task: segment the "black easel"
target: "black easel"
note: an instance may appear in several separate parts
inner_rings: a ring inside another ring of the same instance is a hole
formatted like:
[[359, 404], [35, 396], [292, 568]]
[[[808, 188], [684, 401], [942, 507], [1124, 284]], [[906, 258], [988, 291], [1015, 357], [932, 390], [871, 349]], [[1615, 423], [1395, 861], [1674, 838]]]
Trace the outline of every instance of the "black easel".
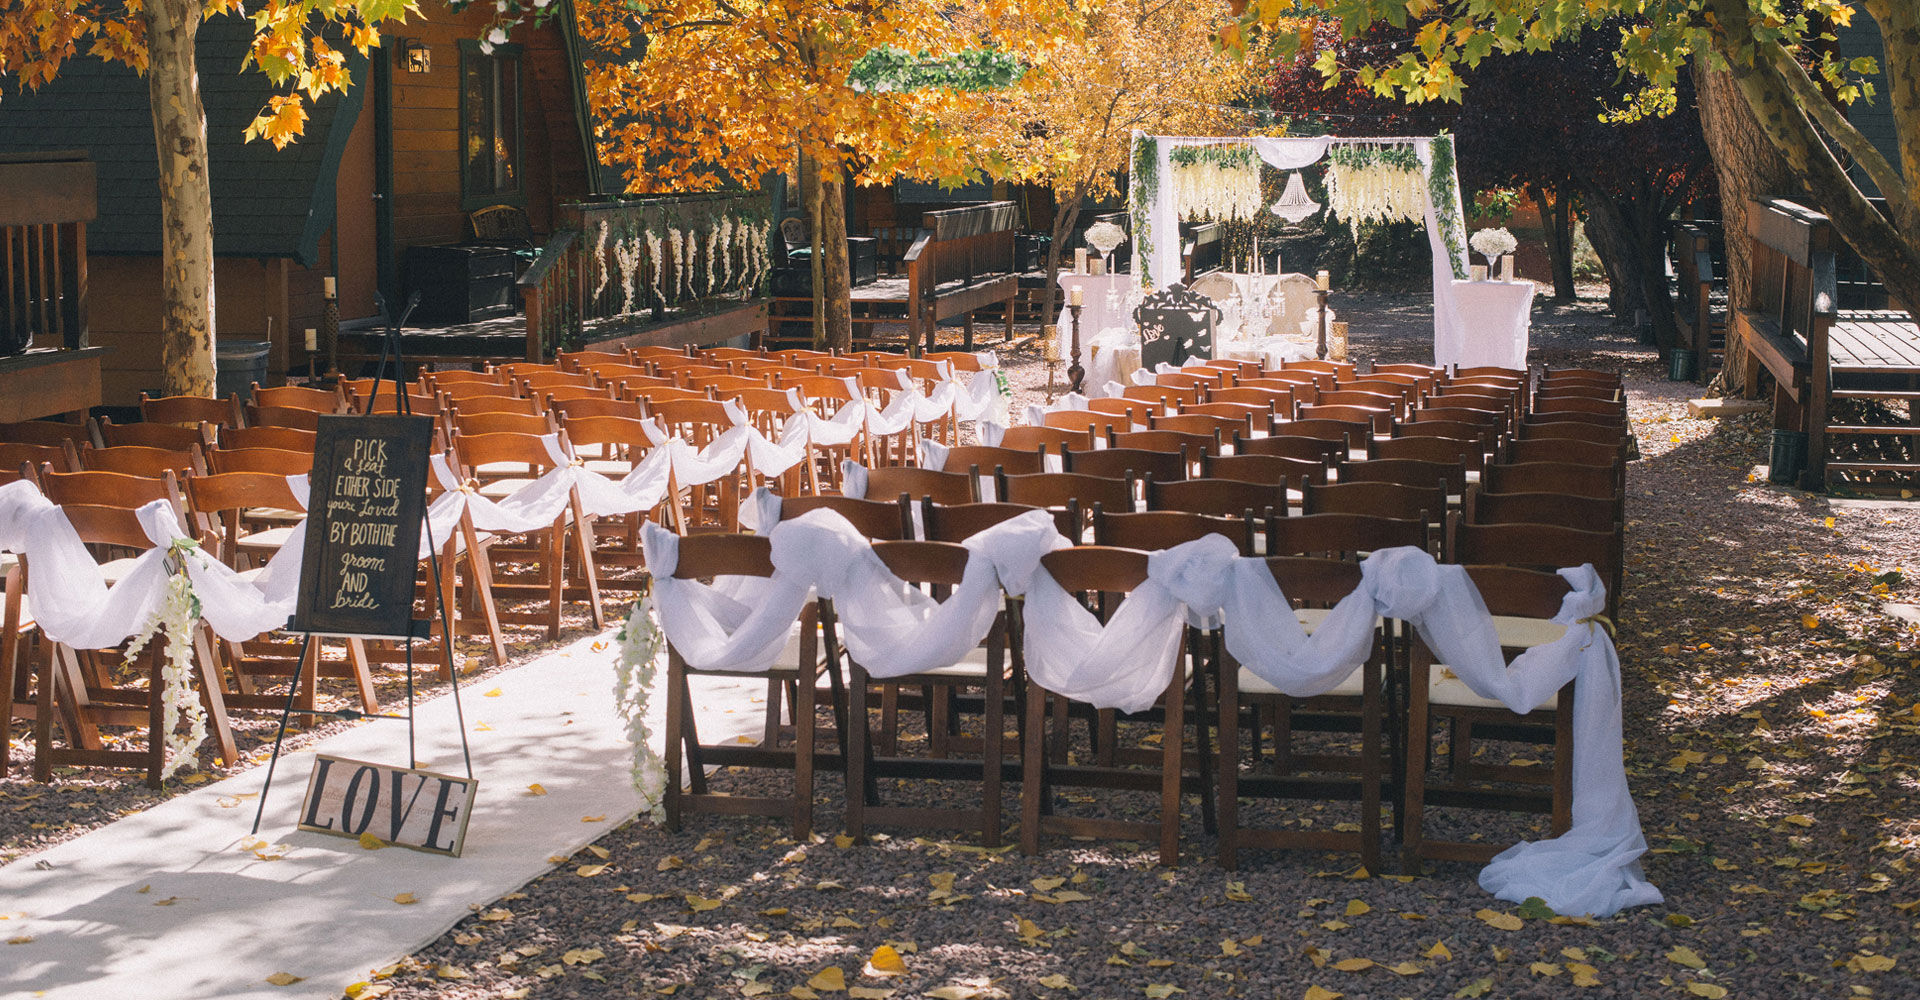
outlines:
[[[363, 415], [371, 415], [376, 407], [381, 381], [392, 380], [398, 415], [411, 415], [409, 395], [404, 390], [404, 356], [400, 331], [421, 298], [417, 291], [410, 296], [400, 317], [393, 318], [383, 295], [375, 291], [376, 304], [387, 321], [373, 383]], [[431, 637], [431, 619], [414, 619], [409, 636], [392, 636], [404, 643], [407, 697], [406, 715], [362, 713], [354, 709], [326, 710], [304, 710], [299, 714], [351, 719], [405, 719], [408, 723], [408, 768], [417, 767], [413, 641]], [[315, 633], [305, 631], [283, 708], [251, 833], [258, 834], [271, 784], [283, 748], [284, 738]], [[467, 778], [474, 778], [453, 647], [456, 635], [450, 603], [439, 599], [442, 631], [446, 647], [446, 665], [451, 685]], [[438, 542], [433, 536], [431, 520], [423, 516], [422, 522], [434, 595], [438, 598], [443, 594]]]

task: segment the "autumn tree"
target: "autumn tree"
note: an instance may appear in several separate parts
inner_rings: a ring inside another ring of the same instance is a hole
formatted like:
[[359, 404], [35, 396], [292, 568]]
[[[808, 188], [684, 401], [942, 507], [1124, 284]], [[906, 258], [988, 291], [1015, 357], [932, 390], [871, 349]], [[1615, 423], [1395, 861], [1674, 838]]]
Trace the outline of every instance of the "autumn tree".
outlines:
[[[1305, 13], [1337, 18], [1348, 35], [1379, 21], [1399, 25], [1431, 15], [1416, 37], [1416, 46], [1383, 69], [1362, 69], [1358, 79], [1382, 94], [1396, 94], [1411, 102], [1460, 98], [1467, 70], [1492, 53], [1546, 48], [1567, 43], [1612, 18], [1634, 15], [1640, 22], [1614, 35], [1617, 62], [1656, 88], [1671, 88], [1688, 59], [1698, 56], [1714, 71], [1725, 70], [1754, 121], [1837, 231], [1877, 273], [1893, 296], [1906, 303], [1920, 303], [1920, 4], [1900, 0], [1675, 0], [1652, 5], [1633, 0], [1514, 0], [1497, 5], [1429, 0], [1259, 0], [1244, 7], [1243, 21], [1222, 37], [1233, 46], [1258, 38], [1291, 52], [1302, 40], [1294, 19]], [[1848, 24], [1862, 9], [1877, 25], [1886, 50], [1884, 71], [1897, 134], [1898, 168], [1848, 121], [1837, 104], [1872, 97], [1864, 76], [1876, 70], [1871, 59], [1842, 65], [1828, 44], [1832, 26]], [[1885, 210], [1875, 206], [1847, 171], [1855, 163], [1885, 198]]]
[[1062, 253], [1088, 203], [1116, 193], [1116, 176], [1126, 170], [1131, 133], [1203, 135], [1245, 133], [1248, 115], [1231, 104], [1257, 92], [1259, 66], [1218, 49], [1212, 37], [1229, 22], [1216, 3], [1205, 0], [1108, 0], [1090, 7], [1084, 27], [1037, 57], [1025, 86], [996, 95], [988, 107], [960, 108], [949, 124], [976, 136], [1007, 162], [1003, 175], [1049, 187], [1055, 197], [1042, 315], [1052, 316]]
[[83, 46], [92, 57], [128, 66], [147, 76], [161, 192], [162, 250], [162, 359], [164, 392], [210, 396], [214, 393], [214, 268], [207, 132], [196, 61], [196, 41], [202, 21], [213, 16], [247, 16], [257, 28], [247, 62], [288, 91], [272, 97], [248, 129], [248, 138], [262, 138], [283, 146], [300, 135], [306, 119], [305, 101], [352, 84], [344, 62], [347, 47], [365, 54], [376, 44], [378, 25], [401, 18], [412, 5], [408, 0], [267, 0], [248, 12], [241, 0], [9, 0], [0, 13], [0, 82], [10, 76], [16, 85], [35, 89], [56, 77], [68, 59], [78, 56]]
[[816, 341], [837, 348], [851, 343], [850, 277], [846, 255], [845, 185], [904, 178], [957, 183], [1003, 166], [973, 135], [950, 126], [970, 107], [985, 107], [987, 92], [1041, 57], [1055, 32], [1073, 29], [1078, 19], [1069, 0], [1003, 0], [959, 6], [932, 0], [771, 0], [741, 4], [723, 0], [671, 0], [643, 5], [617, 0], [576, 0], [580, 32], [596, 54], [586, 64], [590, 102], [600, 128], [601, 159], [628, 167], [628, 191], [713, 189], [789, 168], [798, 159], [814, 240]]

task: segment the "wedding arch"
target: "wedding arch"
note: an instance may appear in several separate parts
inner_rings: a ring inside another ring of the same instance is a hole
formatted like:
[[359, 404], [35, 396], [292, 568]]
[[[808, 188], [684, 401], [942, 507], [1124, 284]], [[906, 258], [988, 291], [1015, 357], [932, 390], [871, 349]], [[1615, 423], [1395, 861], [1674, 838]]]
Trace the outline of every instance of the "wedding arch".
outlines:
[[1210, 184], [1211, 179], [1252, 161], [1246, 150], [1279, 171], [1296, 171], [1331, 156], [1340, 175], [1351, 178], [1346, 192], [1330, 191], [1328, 209], [1354, 222], [1423, 218], [1433, 255], [1434, 339], [1436, 364], [1455, 363], [1464, 347], [1464, 322], [1453, 282], [1467, 277], [1467, 246], [1452, 136], [1368, 138], [1319, 137], [1200, 137], [1151, 135], [1134, 131], [1128, 196], [1137, 273], [1149, 291], [1178, 282], [1181, 268], [1178, 239], [1156, 240], [1156, 233], [1176, 233], [1182, 199], [1189, 208], [1214, 207], [1230, 215], [1245, 214], [1248, 200], [1243, 185]]

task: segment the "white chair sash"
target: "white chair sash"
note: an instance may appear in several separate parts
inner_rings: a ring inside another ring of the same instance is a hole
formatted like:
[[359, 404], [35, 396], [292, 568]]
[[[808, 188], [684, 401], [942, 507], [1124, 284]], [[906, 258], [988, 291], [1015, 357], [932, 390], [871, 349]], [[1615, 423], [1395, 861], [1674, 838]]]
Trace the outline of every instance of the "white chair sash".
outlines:
[[650, 522], [641, 527], [644, 558], [653, 576], [653, 599], [663, 633], [688, 665], [694, 669], [739, 672], [765, 672], [775, 666], [803, 606], [812, 597], [809, 581], [777, 566], [772, 577], [721, 577], [712, 584], [675, 577], [681, 537]]

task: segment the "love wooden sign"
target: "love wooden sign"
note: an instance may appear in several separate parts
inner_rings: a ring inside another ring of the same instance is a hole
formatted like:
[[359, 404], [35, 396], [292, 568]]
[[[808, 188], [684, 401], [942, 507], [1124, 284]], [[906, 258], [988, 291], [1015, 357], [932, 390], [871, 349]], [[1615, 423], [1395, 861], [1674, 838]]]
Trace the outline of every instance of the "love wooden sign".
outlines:
[[325, 755], [318, 755], [300, 809], [298, 829], [356, 839], [370, 834], [390, 845], [456, 857], [460, 856], [478, 785], [477, 779], [456, 777], [415, 769], [408, 769]]

